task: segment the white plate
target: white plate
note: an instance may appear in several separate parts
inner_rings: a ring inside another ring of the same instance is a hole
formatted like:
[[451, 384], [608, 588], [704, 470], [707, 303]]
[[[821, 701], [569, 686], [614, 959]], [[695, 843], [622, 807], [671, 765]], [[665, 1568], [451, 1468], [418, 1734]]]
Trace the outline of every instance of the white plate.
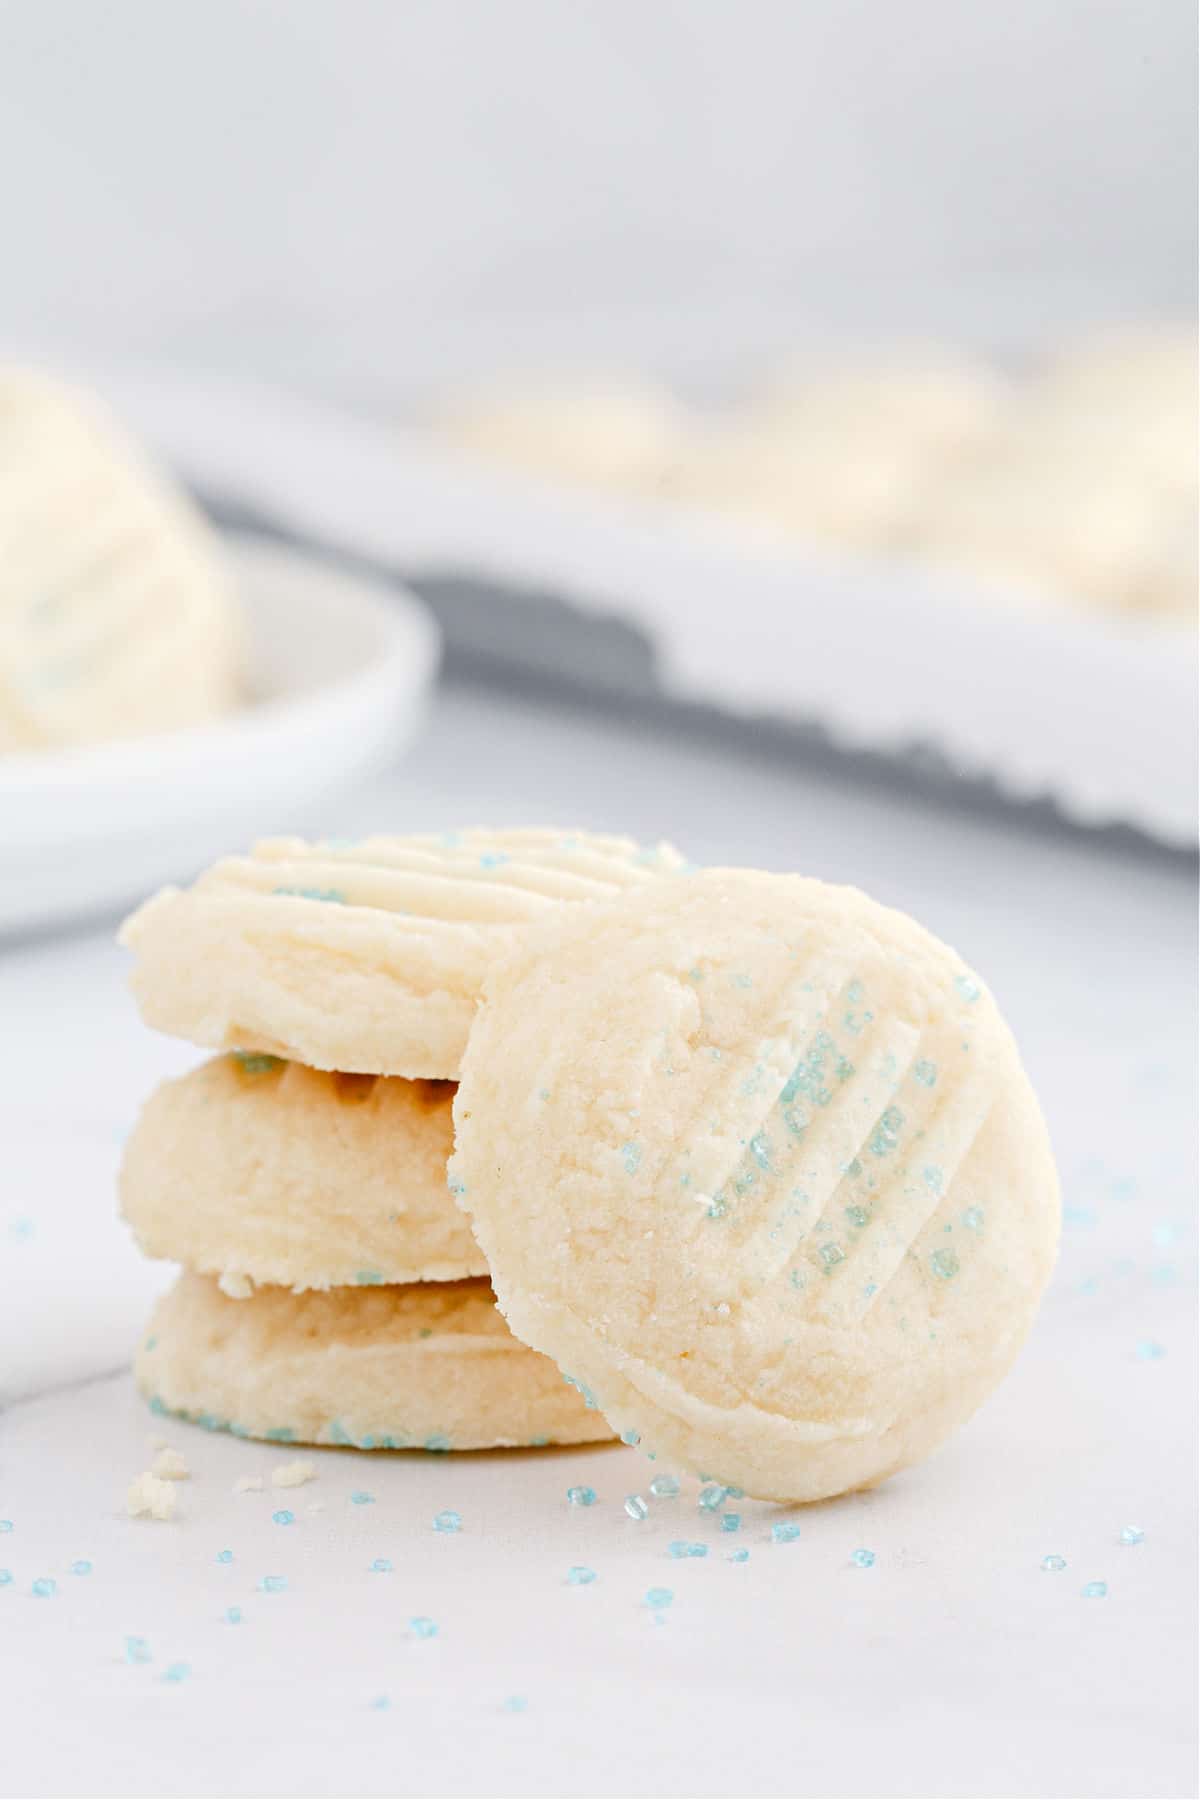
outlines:
[[164, 880], [184, 878], [205, 862], [262, 833], [286, 829], [314, 801], [389, 764], [413, 737], [437, 664], [437, 634], [425, 608], [415, 598], [286, 550], [245, 540], [230, 546], [249, 634], [248, 704], [232, 716], [202, 727], [101, 746], [0, 756], [0, 930], [34, 929], [131, 903]]

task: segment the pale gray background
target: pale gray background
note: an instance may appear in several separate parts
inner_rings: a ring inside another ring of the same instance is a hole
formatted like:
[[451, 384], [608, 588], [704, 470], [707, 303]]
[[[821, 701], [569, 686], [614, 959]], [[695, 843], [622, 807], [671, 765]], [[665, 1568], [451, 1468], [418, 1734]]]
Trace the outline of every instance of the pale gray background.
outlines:
[[686, 373], [816, 333], [938, 331], [1019, 344], [1093, 318], [1191, 310], [1195, 264], [1195, 10], [1188, 0], [1008, 0], [1002, 7], [951, 0], [230, 0], [0, 0], [0, 333], [273, 374], [378, 407], [446, 375], [536, 355], [643, 355]]

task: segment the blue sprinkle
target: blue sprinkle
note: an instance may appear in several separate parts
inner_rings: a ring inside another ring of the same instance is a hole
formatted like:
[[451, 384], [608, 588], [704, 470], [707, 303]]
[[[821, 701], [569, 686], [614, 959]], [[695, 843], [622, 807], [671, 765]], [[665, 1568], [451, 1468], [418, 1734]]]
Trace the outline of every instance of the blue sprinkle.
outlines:
[[380, 1711], [385, 1711], [389, 1709], [391, 1704], [390, 1698], [386, 1695], [375, 1695], [368, 1704], [371, 1710]]
[[566, 1579], [569, 1585], [576, 1586], [590, 1585], [597, 1580], [596, 1571], [585, 1565], [574, 1565], [569, 1568]]
[[[283, 1059], [269, 1054], [253, 1052], [234, 1052], [233, 1057], [244, 1073], [254, 1075], [271, 1072], [284, 1066]], [[148, 1343], [147, 1348], [151, 1347]]]
[[639, 1445], [641, 1441], [641, 1435], [637, 1430], [630, 1429], [621, 1433], [621, 1442], [630, 1447], [635, 1447]]
[[422, 1616], [416, 1616], [409, 1619], [409, 1628], [413, 1635], [420, 1639], [429, 1639], [437, 1635], [438, 1629], [437, 1624], [430, 1618]]
[[276, 1427], [267, 1431], [265, 1435], [268, 1441], [286, 1443], [294, 1440], [294, 1429], [289, 1427]]
[[57, 1592], [57, 1583], [53, 1578], [41, 1577], [34, 1580], [31, 1587], [32, 1595], [39, 1597], [53, 1597]]
[[460, 1532], [462, 1524], [461, 1514], [452, 1509], [445, 1509], [436, 1514], [432, 1522], [434, 1531], [441, 1534], [450, 1534]]
[[479, 862], [481, 867], [487, 869], [503, 866], [509, 860], [507, 854], [500, 852], [488, 852], [480, 855]]
[[566, 1495], [568, 1501], [572, 1506], [589, 1507], [595, 1504], [597, 1500], [597, 1495], [595, 1490], [589, 1486], [573, 1486], [568, 1488]]
[[1081, 1591], [1082, 1597], [1091, 1599], [1107, 1597], [1108, 1587], [1106, 1581], [1095, 1580], [1087, 1582]]
[[723, 1514], [720, 1521], [720, 1528], [722, 1532], [730, 1533], [739, 1530], [741, 1525], [741, 1514], [731, 1512]]
[[185, 1681], [191, 1674], [190, 1665], [184, 1662], [178, 1662], [168, 1666], [163, 1676], [164, 1681], [175, 1684]]
[[677, 1497], [680, 1491], [680, 1481], [671, 1474], [665, 1474], [655, 1478], [649, 1485], [649, 1491], [656, 1498], [662, 1499]]
[[973, 1206], [966, 1209], [962, 1215], [961, 1222], [967, 1229], [977, 1232], [983, 1229], [984, 1221], [984, 1215], [981, 1208]]
[[647, 1517], [649, 1510], [647, 1503], [640, 1495], [633, 1494], [626, 1496], [623, 1504], [626, 1514], [635, 1521], [642, 1521]]
[[937, 1076], [937, 1067], [932, 1061], [922, 1059], [916, 1063], [913, 1070], [914, 1079], [923, 1086], [930, 1088], [934, 1086]]
[[967, 974], [961, 974], [955, 977], [955, 986], [962, 998], [969, 1003], [973, 1003], [978, 1000], [982, 991], [979, 983]]
[[142, 1637], [134, 1636], [127, 1636], [124, 1641], [125, 1655], [127, 1662], [134, 1665], [149, 1663], [152, 1659], [152, 1654], [148, 1640]]
[[1142, 1528], [1135, 1526], [1124, 1526], [1120, 1533], [1120, 1543], [1126, 1547], [1139, 1545], [1144, 1541], [1145, 1533]]
[[836, 1243], [828, 1242], [819, 1248], [819, 1255], [822, 1263], [828, 1271], [845, 1259], [845, 1253]]
[[1058, 1554], [1048, 1554], [1042, 1558], [1041, 1567], [1045, 1572], [1062, 1572], [1068, 1567], [1065, 1557]]
[[708, 1546], [701, 1542], [682, 1540], [674, 1540], [668, 1544], [668, 1555], [675, 1560], [706, 1557], [708, 1553]]
[[373, 1560], [370, 1566], [370, 1571], [383, 1573], [392, 1572], [393, 1568], [393, 1563], [387, 1558], [380, 1557]]
[[430, 1435], [425, 1441], [423, 1448], [428, 1452], [441, 1454], [449, 1452], [452, 1446], [450, 1438], [444, 1433], [437, 1432]]
[[87, 1559], [80, 1559], [73, 1562], [70, 1566], [70, 1572], [77, 1576], [87, 1576], [92, 1572], [93, 1566], [92, 1562]]
[[1143, 1340], [1136, 1346], [1136, 1354], [1138, 1359], [1144, 1361], [1157, 1361], [1165, 1357], [1167, 1351], [1161, 1344], [1153, 1340]]
[[786, 1520], [773, 1523], [771, 1530], [771, 1536], [773, 1541], [780, 1544], [795, 1541], [801, 1534], [801, 1526], [795, 1521]]
[[287, 1578], [281, 1575], [266, 1575], [261, 1578], [258, 1584], [260, 1590], [266, 1593], [277, 1593], [287, 1590]]
[[468, 1191], [466, 1182], [459, 1175], [447, 1174], [447, 1186], [451, 1196], [457, 1199], [465, 1196]]
[[731, 1563], [741, 1564], [747, 1562], [750, 1556], [750, 1552], [748, 1548], [741, 1547], [733, 1551], [727, 1559]]
[[220, 1564], [230, 1564], [233, 1560], [233, 1553], [231, 1549], [224, 1549], [218, 1552], [215, 1560]]
[[939, 1279], [946, 1280], [952, 1279], [958, 1272], [960, 1266], [958, 1258], [954, 1252], [948, 1249], [939, 1249], [933, 1253], [930, 1259], [930, 1265], [933, 1272]]
[[645, 1599], [646, 1605], [653, 1610], [658, 1611], [670, 1606], [674, 1597], [673, 1590], [662, 1587], [654, 1587], [646, 1590]]
[[850, 1225], [856, 1229], [861, 1229], [869, 1223], [871, 1215], [866, 1208], [857, 1204], [845, 1207], [845, 1214]]
[[273, 1522], [278, 1525], [285, 1526], [292, 1524], [295, 1520], [295, 1516], [293, 1512], [287, 1509], [281, 1509], [274, 1512], [272, 1515]]
[[347, 896], [342, 890], [334, 888], [325, 889], [281, 886], [274, 889], [273, 894], [277, 896], [304, 898], [310, 900], [333, 904], [347, 904]]
[[744, 1490], [737, 1486], [730, 1484], [726, 1484], [726, 1495], [728, 1499], [735, 1500], [742, 1500], [745, 1496]]
[[711, 1483], [702, 1488], [698, 1498], [699, 1509], [703, 1511], [717, 1511], [723, 1504], [727, 1496], [725, 1486], [715, 1483]]
[[12, 1221], [9, 1227], [9, 1236], [15, 1242], [21, 1243], [29, 1241], [33, 1235], [35, 1229], [33, 1220], [27, 1217], [21, 1217]]
[[224, 1616], [227, 1622], [231, 1624], [237, 1624], [242, 1622], [243, 1615], [240, 1606], [234, 1605], [227, 1608]]
[[374, 1504], [374, 1495], [364, 1490], [359, 1490], [352, 1493], [350, 1497], [352, 1503], [357, 1505]]
[[13, 1580], [13, 1576], [11, 1570], [4, 1568], [0, 1568], [0, 1587], [5, 1587], [12, 1584]]
[[526, 1697], [519, 1695], [513, 1695], [506, 1698], [502, 1704], [502, 1711], [511, 1714], [519, 1714], [527, 1711], [528, 1701]]
[[376, 1270], [367, 1269], [357, 1271], [355, 1275], [355, 1285], [381, 1285], [385, 1282], [382, 1273]]
[[621, 1146], [620, 1152], [625, 1172], [630, 1175], [634, 1175], [640, 1165], [642, 1153], [639, 1145], [635, 1142], [628, 1142]]
[[853, 1552], [850, 1559], [853, 1565], [860, 1568], [870, 1568], [875, 1564], [876, 1554], [872, 1550], [860, 1548]]
[[4, 1534], [11, 1533], [14, 1528], [13, 1520], [8, 1519], [0, 1519], [0, 1534]]

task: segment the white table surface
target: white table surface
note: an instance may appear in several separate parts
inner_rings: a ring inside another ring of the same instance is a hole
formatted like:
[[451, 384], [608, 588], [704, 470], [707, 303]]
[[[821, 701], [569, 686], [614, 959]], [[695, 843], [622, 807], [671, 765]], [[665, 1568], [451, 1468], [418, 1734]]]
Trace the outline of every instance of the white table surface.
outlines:
[[[5, 1794], [236, 1794], [1174, 1796], [1195, 1792], [1194, 889], [1187, 871], [954, 817], [747, 757], [457, 691], [443, 696], [411, 761], [393, 780], [320, 817], [264, 821], [264, 826], [401, 829], [491, 821], [579, 823], [675, 837], [698, 861], [743, 861], [852, 881], [916, 914], [983, 971], [1009, 1013], [1046, 1108], [1063, 1170], [1066, 1217], [1060, 1268], [1016, 1372], [972, 1424], [929, 1461], [873, 1493], [802, 1510], [795, 1543], [770, 1542], [771, 1508], [746, 1502], [739, 1536], [721, 1536], [695, 1512], [694, 1485], [635, 1524], [620, 1507], [655, 1471], [629, 1448], [455, 1457], [317, 1452], [318, 1481], [288, 1494], [232, 1494], [237, 1475], [268, 1472], [288, 1454], [150, 1417], [126, 1370], [148, 1302], [169, 1276], [140, 1262], [114, 1215], [113, 1178], [122, 1140], [148, 1088], [197, 1054], [143, 1030], [126, 993], [111, 930], [0, 948], [0, 1391], [0, 1518], [0, 1567], [0, 1786]], [[192, 1465], [174, 1523], [128, 1520], [123, 1495], [161, 1432]], [[705, 1560], [669, 1561], [664, 1546], [679, 1535], [709, 1541]], [[429, 1520], [444, 1505], [463, 1513], [461, 1535], [435, 1537]], [[590, 1511], [566, 1506], [569, 1484], [591, 1482], [601, 1498]], [[676, 1593], [662, 1625], [642, 1603], [654, 1584]], [[126, 1636], [147, 1638], [152, 1661], [127, 1664]], [[435, 1640], [407, 1634], [414, 1614], [438, 1620]], [[565, 1585], [573, 1562], [598, 1571], [592, 1587]], [[285, 1593], [258, 1592], [265, 1573], [286, 1575]], [[878, 1556], [868, 1571], [848, 1561], [860, 1545]], [[1146, 1531], [1135, 1549], [1118, 1543], [1130, 1523]], [[1048, 1552], [1067, 1558], [1065, 1573], [1042, 1572]], [[53, 1597], [31, 1595], [37, 1577], [58, 1582]], [[1106, 1599], [1083, 1598], [1089, 1580], [1108, 1582]]]

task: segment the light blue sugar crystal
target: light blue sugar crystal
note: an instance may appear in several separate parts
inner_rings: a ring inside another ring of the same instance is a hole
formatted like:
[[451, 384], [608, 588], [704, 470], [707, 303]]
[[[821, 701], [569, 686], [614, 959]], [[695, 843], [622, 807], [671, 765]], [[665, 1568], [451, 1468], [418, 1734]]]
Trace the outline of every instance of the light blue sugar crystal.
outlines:
[[87, 1576], [92, 1572], [93, 1566], [90, 1560], [86, 1559], [78, 1559], [70, 1565], [71, 1573], [77, 1576]]
[[272, 891], [275, 896], [296, 897], [331, 904], [347, 904], [347, 897], [344, 891], [334, 888], [327, 889], [286, 886], [279, 886]]
[[14, 1524], [12, 1520], [8, 1519], [0, 1519], [0, 1535], [11, 1533], [14, 1528]]
[[637, 1430], [629, 1429], [621, 1433], [621, 1442], [629, 1447], [637, 1447], [641, 1441], [641, 1434]]
[[447, 1177], [447, 1186], [450, 1193], [456, 1199], [464, 1197], [468, 1191], [466, 1181], [456, 1174], [450, 1173]]
[[168, 1666], [163, 1675], [163, 1680], [169, 1683], [178, 1684], [188, 1679], [191, 1673], [190, 1665], [184, 1662], [177, 1662]]
[[4, 1568], [0, 1568], [0, 1587], [6, 1587], [13, 1584], [13, 1576], [11, 1570]]
[[958, 1273], [960, 1265], [957, 1257], [954, 1252], [948, 1249], [939, 1249], [933, 1253], [930, 1259], [930, 1266], [935, 1276], [942, 1280], [950, 1280]]
[[750, 1557], [750, 1552], [748, 1548], [740, 1547], [732, 1552], [727, 1559], [730, 1563], [741, 1564], [747, 1562]]
[[966, 1209], [962, 1215], [962, 1224], [968, 1229], [977, 1233], [983, 1229], [984, 1221], [984, 1215], [981, 1208], [973, 1206]]
[[459, 1532], [462, 1526], [462, 1517], [455, 1509], [444, 1509], [435, 1515], [432, 1522], [434, 1532], [441, 1534], [453, 1534]]
[[720, 1521], [721, 1532], [730, 1533], [738, 1531], [741, 1526], [741, 1514], [730, 1512], [722, 1515]]
[[37, 1597], [53, 1597], [57, 1592], [57, 1583], [53, 1578], [41, 1577], [34, 1580], [31, 1587], [32, 1594]]
[[777, 1521], [771, 1528], [771, 1537], [774, 1542], [780, 1544], [794, 1542], [801, 1534], [801, 1528], [798, 1522], [791, 1520]]
[[502, 1702], [502, 1711], [511, 1714], [519, 1714], [527, 1711], [528, 1703], [527, 1697], [520, 1695], [510, 1695]]
[[223, 1549], [217, 1553], [215, 1560], [220, 1564], [230, 1564], [233, 1560], [233, 1553], [231, 1549]]
[[876, 1563], [876, 1553], [869, 1549], [859, 1548], [853, 1552], [850, 1559], [853, 1565], [860, 1568], [870, 1568]]
[[287, 1587], [287, 1578], [281, 1575], [265, 1575], [260, 1580], [258, 1584], [260, 1591], [267, 1593], [279, 1593], [285, 1591]]
[[1143, 1340], [1136, 1346], [1136, 1354], [1138, 1359], [1144, 1361], [1154, 1361], [1161, 1360], [1166, 1354], [1165, 1348], [1155, 1340]]
[[124, 1649], [126, 1661], [133, 1665], [146, 1664], [152, 1660], [152, 1653], [148, 1640], [138, 1636], [127, 1636], [124, 1641]]
[[960, 974], [955, 977], [955, 987], [962, 998], [969, 1003], [973, 1003], [978, 1000], [982, 991], [980, 984], [971, 976], [967, 974]]
[[506, 853], [497, 851], [483, 853], [479, 859], [479, 863], [482, 868], [489, 869], [505, 865], [509, 860]]
[[655, 1498], [662, 1499], [677, 1497], [680, 1491], [680, 1481], [672, 1475], [666, 1474], [654, 1478], [649, 1485], [649, 1491]]
[[866, 1208], [857, 1204], [845, 1207], [845, 1215], [850, 1225], [856, 1229], [861, 1229], [869, 1223], [870, 1214]]
[[438, 1632], [438, 1627], [435, 1621], [428, 1617], [422, 1616], [415, 1616], [409, 1619], [409, 1629], [413, 1636], [419, 1639], [429, 1639], [435, 1637]]
[[641, 1163], [642, 1153], [640, 1146], [635, 1142], [630, 1141], [622, 1145], [620, 1152], [624, 1169], [629, 1176], [636, 1173]]
[[1119, 1540], [1122, 1545], [1128, 1547], [1140, 1545], [1144, 1541], [1145, 1533], [1143, 1529], [1136, 1526], [1129, 1525], [1122, 1528]]
[[368, 1704], [370, 1710], [379, 1711], [385, 1711], [389, 1709], [391, 1704], [389, 1696], [380, 1694], [373, 1697]]
[[224, 1616], [226, 1621], [231, 1624], [237, 1624], [242, 1622], [243, 1615], [240, 1606], [232, 1605], [226, 1609]]
[[568, 1570], [566, 1579], [568, 1584], [574, 1586], [585, 1586], [593, 1583], [597, 1580], [596, 1572], [591, 1568], [585, 1565], [573, 1565]]
[[928, 1060], [922, 1059], [915, 1064], [913, 1070], [914, 1079], [922, 1085], [928, 1088], [932, 1088], [936, 1082], [937, 1074], [936, 1064]]
[[374, 1503], [374, 1496], [370, 1493], [364, 1490], [359, 1490], [354, 1492], [350, 1496], [351, 1502], [356, 1505], [364, 1505]]
[[383, 1557], [378, 1557], [372, 1561], [369, 1566], [371, 1572], [387, 1573], [393, 1571], [393, 1564], [390, 1559]]
[[647, 1517], [649, 1510], [647, 1502], [639, 1494], [633, 1494], [625, 1497], [623, 1504], [626, 1514], [635, 1521], [642, 1521]]
[[656, 1612], [671, 1606], [674, 1597], [673, 1590], [663, 1587], [652, 1587], [646, 1591], [645, 1598], [646, 1605]]
[[1059, 1554], [1048, 1554], [1042, 1558], [1041, 1567], [1045, 1572], [1061, 1572], [1067, 1569], [1067, 1560]]
[[596, 1490], [589, 1486], [572, 1486], [567, 1489], [566, 1496], [570, 1505], [578, 1507], [589, 1507], [595, 1504], [597, 1500]]
[[1094, 1599], [1107, 1597], [1108, 1587], [1107, 1582], [1100, 1580], [1093, 1580], [1085, 1584], [1081, 1591], [1082, 1597]]
[[698, 1499], [698, 1506], [701, 1511], [715, 1512], [723, 1505], [727, 1495], [727, 1491], [723, 1485], [716, 1483], [709, 1483], [701, 1489]]
[[295, 1517], [294, 1513], [288, 1509], [281, 1509], [274, 1512], [272, 1515], [273, 1522], [277, 1525], [286, 1526], [294, 1523]]
[[371, 1269], [364, 1269], [356, 1272], [355, 1277], [355, 1284], [362, 1286], [384, 1285], [384, 1277], [381, 1272]]
[[818, 1254], [823, 1265], [828, 1271], [844, 1260], [845, 1253], [835, 1242], [828, 1242], [819, 1248]]

